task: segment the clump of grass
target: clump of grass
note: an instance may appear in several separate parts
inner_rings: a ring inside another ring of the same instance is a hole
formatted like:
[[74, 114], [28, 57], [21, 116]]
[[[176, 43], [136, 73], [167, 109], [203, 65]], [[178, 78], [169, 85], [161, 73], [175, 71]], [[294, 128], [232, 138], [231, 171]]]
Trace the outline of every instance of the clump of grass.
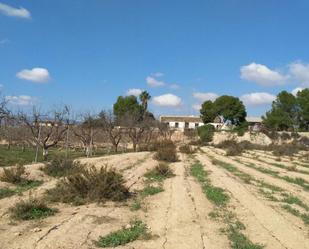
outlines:
[[14, 167], [3, 168], [3, 172], [1, 176], [0, 175], [0, 180], [6, 182], [16, 184], [20, 183], [24, 180], [22, 176], [23, 175], [25, 171], [25, 167], [20, 165], [18, 165]]
[[159, 163], [156, 167], [145, 174], [145, 177], [152, 181], [162, 181], [166, 179], [167, 178], [173, 177], [174, 175], [173, 171], [172, 171], [167, 163]]
[[187, 144], [180, 146], [179, 149], [180, 152], [186, 154], [194, 154], [196, 151], [193, 147]]
[[264, 246], [259, 244], [256, 244], [250, 241], [241, 231], [241, 230], [245, 229], [241, 226], [236, 226], [230, 225], [228, 229], [228, 237], [231, 243], [231, 248], [234, 249], [260, 249], [264, 248]]
[[19, 220], [29, 220], [45, 218], [49, 216], [54, 215], [57, 211], [57, 209], [49, 208], [43, 201], [36, 199], [30, 197], [29, 200], [25, 201], [21, 201], [17, 203], [16, 203], [14, 207], [10, 208], [11, 216], [13, 218]]
[[142, 190], [141, 195], [144, 197], [157, 194], [164, 191], [164, 190], [161, 186], [155, 187], [157, 186], [147, 186]]
[[286, 205], [282, 205], [283, 210], [284, 209], [295, 216], [296, 216], [302, 219], [305, 224], [308, 225], [309, 223], [309, 214], [302, 213], [298, 210], [294, 208], [287, 204]]
[[130, 228], [123, 228], [120, 230], [111, 233], [105, 236], [101, 236], [96, 244], [100, 247], [116, 247], [118, 246], [127, 244], [134, 241], [138, 239], [149, 238], [150, 234], [147, 231], [147, 226], [142, 221], [138, 220], [131, 223]]
[[203, 183], [204, 182], [206, 181], [207, 177], [207, 172], [203, 169], [203, 165], [201, 163], [197, 162], [192, 165], [191, 166], [190, 171], [191, 175], [195, 177], [198, 181]]
[[137, 200], [133, 200], [135, 201], [131, 204], [130, 209], [132, 211], [136, 211], [140, 209], [141, 209], [142, 205], [140, 200], [136, 199]]
[[176, 145], [170, 140], [165, 140], [158, 142], [156, 150], [157, 151], [154, 157], [156, 159], [162, 161], [170, 162], [174, 162], [178, 161], [178, 158], [176, 149]]
[[15, 191], [9, 188], [0, 188], [0, 199], [12, 196], [13, 195], [16, 193]]
[[305, 190], [309, 190], [309, 183], [305, 180], [304, 179], [299, 177], [295, 178], [294, 178], [287, 176], [282, 176], [284, 177], [279, 177], [282, 179], [288, 182], [293, 183], [297, 185], [302, 186]]
[[80, 164], [76, 163], [73, 162], [73, 160], [65, 158], [66, 157], [56, 157], [58, 158], [54, 158], [51, 162], [48, 163], [43, 167], [41, 169], [44, 173], [50, 176], [57, 177], [61, 177], [66, 176], [75, 172], [76, 172], [81, 169], [81, 168]]
[[47, 191], [47, 198], [52, 201], [57, 201], [67, 203], [72, 203], [76, 205], [83, 204], [89, 202], [103, 202], [107, 200], [118, 201], [122, 201], [128, 198], [130, 194], [129, 193], [128, 189], [124, 184], [125, 182], [122, 175], [113, 169], [109, 169], [105, 166], [98, 170], [94, 167], [88, 168], [90, 169], [83, 168], [78, 172], [74, 174], [67, 176], [59, 182], [55, 188]]
[[307, 204], [306, 204], [301, 200], [297, 197], [292, 195], [288, 195], [281, 201], [289, 204], [295, 204], [303, 208], [307, 211], [309, 211], [309, 208]]

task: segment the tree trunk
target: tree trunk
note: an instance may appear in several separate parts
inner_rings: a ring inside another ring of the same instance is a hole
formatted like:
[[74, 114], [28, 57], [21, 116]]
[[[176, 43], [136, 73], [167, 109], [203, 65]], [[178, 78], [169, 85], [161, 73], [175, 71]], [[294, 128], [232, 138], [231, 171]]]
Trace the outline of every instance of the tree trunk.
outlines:
[[48, 158], [48, 148], [43, 148], [43, 159], [45, 162]]

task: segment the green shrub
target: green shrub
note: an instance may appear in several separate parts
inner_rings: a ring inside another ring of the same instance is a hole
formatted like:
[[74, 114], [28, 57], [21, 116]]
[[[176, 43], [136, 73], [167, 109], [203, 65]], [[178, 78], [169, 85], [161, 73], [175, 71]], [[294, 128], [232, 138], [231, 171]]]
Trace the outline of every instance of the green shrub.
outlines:
[[162, 187], [148, 186], [147, 186], [142, 190], [141, 195], [144, 197], [151, 195], [154, 195], [164, 191]]
[[67, 159], [64, 157], [58, 157], [54, 159], [46, 165], [42, 169], [43, 172], [50, 176], [57, 177], [61, 177], [66, 176], [75, 172], [76, 172], [81, 169], [81, 165], [77, 163], [74, 163], [73, 160], [69, 159]]
[[98, 170], [94, 167], [87, 169], [82, 167], [79, 172], [67, 176], [59, 182], [55, 188], [47, 191], [47, 198], [52, 201], [58, 201], [66, 203], [72, 203], [77, 205], [89, 202], [103, 202], [107, 200], [118, 201], [123, 201], [129, 197], [129, 193], [128, 188], [124, 184], [125, 182], [122, 175], [113, 169], [109, 169], [105, 166]]
[[203, 143], [207, 143], [212, 141], [213, 139], [214, 134], [215, 130], [214, 126], [210, 124], [209, 124], [202, 126], [198, 127], [198, 134], [200, 138], [200, 139]]
[[154, 157], [155, 159], [168, 162], [174, 162], [178, 161], [178, 158], [176, 149], [176, 145], [170, 140], [163, 140], [159, 142], [158, 142], [156, 151], [157, 151]]
[[11, 216], [13, 218], [19, 220], [30, 220], [44, 218], [53, 215], [57, 212], [57, 209], [53, 209], [48, 207], [43, 201], [36, 199], [30, 197], [30, 199], [26, 201], [21, 201], [17, 203], [16, 203], [14, 207], [10, 208]]
[[18, 166], [6, 168], [3, 168], [3, 172], [0, 178], [1, 181], [7, 182], [15, 184], [21, 183], [21, 182], [25, 180], [22, 177], [25, 171], [25, 167], [23, 166], [18, 165]]
[[248, 123], [246, 122], [242, 122], [242, 123], [236, 126], [233, 130], [233, 131], [237, 133], [238, 136], [242, 136], [244, 135], [247, 130], [248, 132]]

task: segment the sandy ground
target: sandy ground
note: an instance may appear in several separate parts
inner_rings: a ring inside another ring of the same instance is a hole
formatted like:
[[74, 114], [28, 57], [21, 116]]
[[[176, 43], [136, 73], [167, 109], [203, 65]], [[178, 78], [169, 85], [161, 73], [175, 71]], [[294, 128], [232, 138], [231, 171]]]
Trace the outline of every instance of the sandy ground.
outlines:
[[[145, 221], [154, 237], [149, 240], [138, 240], [118, 248], [133, 249], [221, 249], [230, 248], [230, 243], [227, 235], [221, 232], [226, 226], [222, 221], [210, 218], [209, 213], [215, 210], [214, 206], [206, 197], [202, 190], [200, 184], [188, 173], [193, 160], [181, 153], [179, 162], [169, 164], [176, 175], [163, 181], [164, 192], [143, 199], [143, 208], [137, 211], [130, 211], [130, 202], [122, 203], [89, 204], [76, 207], [64, 204], [56, 204], [51, 206], [58, 208], [60, 212], [53, 216], [37, 221], [15, 221], [10, 218], [8, 208], [21, 199], [28, 198], [29, 191], [20, 196], [14, 196], [0, 200], [0, 249], [6, 249], [46, 249], [74, 249], [79, 248], [84, 249], [97, 248], [94, 242], [98, 238], [127, 225], [132, 220], [137, 218]], [[250, 162], [256, 165], [278, 171], [283, 175], [293, 173], [275, 167], [271, 165], [273, 158], [264, 158], [269, 164], [259, 162], [252, 156], [238, 158], [240, 163], [233, 158], [224, 156], [224, 151], [205, 147], [194, 156], [203, 164], [205, 170], [209, 171], [209, 176], [213, 185], [223, 188], [230, 195], [230, 202], [227, 208], [235, 213], [239, 219], [247, 228], [242, 232], [253, 242], [263, 244], [270, 249], [284, 248], [295, 249], [304, 249], [309, 248], [309, 242], [308, 227], [298, 218], [281, 209], [279, 205], [266, 199], [258, 190], [255, 185], [246, 184], [220, 166], [212, 164], [209, 155], [226, 162], [231, 163], [240, 170], [249, 174], [253, 177], [275, 185], [298, 197], [305, 203], [309, 205], [309, 194], [299, 186], [290, 183], [247, 167], [243, 162]], [[143, 175], [150, 169], [156, 166], [157, 162], [152, 158], [153, 154], [148, 152], [141, 152], [87, 159], [80, 159], [81, 163], [87, 166], [93, 165], [98, 168], [105, 165], [115, 168], [124, 175], [127, 185], [131, 191], [142, 189], [145, 185], [145, 179]], [[29, 178], [44, 180], [43, 185], [31, 191], [33, 195], [39, 197], [43, 195], [46, 189], [52, 188], [58, 180], [45, 175], [39, 169], [43, 165], [28, 165], [26, 169]], [[9, 186], [1, 183], [0, 187]]]

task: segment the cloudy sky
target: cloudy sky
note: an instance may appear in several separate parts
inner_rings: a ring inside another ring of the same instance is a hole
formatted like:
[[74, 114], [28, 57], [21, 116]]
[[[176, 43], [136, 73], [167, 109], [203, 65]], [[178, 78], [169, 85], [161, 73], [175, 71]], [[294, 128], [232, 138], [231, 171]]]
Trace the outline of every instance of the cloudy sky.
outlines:
[[47, 109], [53, 105], [66, 104], [70, 105], [76, 110], [93, 110], [110, 109], [118, 95], [132, 94], [137, 95], [143, 90], [148, 90], [153, 97], [149, 108], [156, 114], [197, 114], [201, 103], [206, 100], [213, 100], [223, 94], [239, 96], [245, 104], [250, 116], [261, 115], [267, 110], [279, 91], [284, 90], [294, 93], [298, 90], [309, 86], [309, 0], [262, 0], [258, 1], [238, 0], [194, 0], [190, 1], [162, 0], [94, 0], [90, 1], [78, 0], [39, 0], [0, 0], [0, 89], [10, 104], [16, 108], [30, 108], [33, 104]]

